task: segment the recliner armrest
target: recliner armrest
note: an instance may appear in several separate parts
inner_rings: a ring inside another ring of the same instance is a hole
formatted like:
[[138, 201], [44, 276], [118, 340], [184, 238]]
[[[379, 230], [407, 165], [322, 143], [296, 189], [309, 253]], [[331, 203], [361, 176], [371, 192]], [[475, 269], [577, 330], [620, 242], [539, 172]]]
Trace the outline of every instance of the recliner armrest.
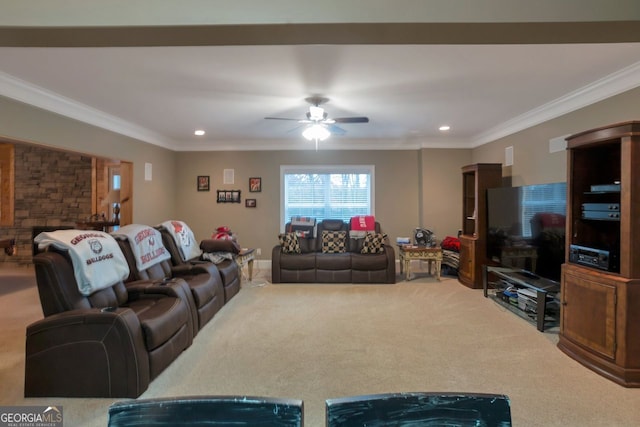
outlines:
[[193, 270], [194, 266], [190, 264], [180, 264], [182, 265], [172, 266], [171, 265], [171, 269], [172, 275], [177, 276], [184, 275], [193, 274]]
[[28, 326], [26, 332], [25, 391], [25, 397], [48, 397], [52, 396], [77, 397], [137, 397], [147, 389], [150, 381], [149, 357], [145, 346], [143, 334], [138, 318], [133, 311], [127, 308], [100, 309], [93, 308], [69, 311], [47, 317]]
[[198, 316], [196, 304], [188, 284], [184, 279], [177, 277], [173, 277], [160, 280], [142, 280], [125, 283], [129, 296], [129, 300], [143, 298], [148, 295], [160, 294], [179, 298], [185, 301], [189, 309], [190, 314], [189, 325], [191, 332], [191, 336], [189, 340], [189, 346], [198, 332]]
[[272, 283], [281, 283], [280, 266], [280, 261], [282, 249], [281, 245], [275, 245], [272, 250]]

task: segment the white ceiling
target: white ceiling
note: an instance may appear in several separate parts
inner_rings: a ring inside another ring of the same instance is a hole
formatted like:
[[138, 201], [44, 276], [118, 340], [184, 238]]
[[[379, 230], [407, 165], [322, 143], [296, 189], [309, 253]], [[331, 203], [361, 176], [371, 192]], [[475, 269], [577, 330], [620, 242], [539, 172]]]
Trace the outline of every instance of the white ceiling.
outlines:
[[[369, 116], [370, 124], [342, 124], [347, 134], [333, 137], [336, 143], [364, 148], [408, 148], [417, 146], [470, 147], [548, 119], [549, 110], [565, 112], [640, 85], [640, 44], [517, 45], [368, 45], [149, 47], [97, 48], [0, 48], [0, 94], [5, 95], [175, 150], [306, 148], [296, 122], [264, 120], [266, 116], [303, 118], [308, 106], [303, 98], [318, 94], [331, 99], [324, 106], [330, 117]], [[437, 129], [444, 123], [452, 127], [445, 135]], [[194, 137], [193, 130], [206, 129], [205, 137]]]
[[[174, 150], [310, 149], [295, 121], [264, 120], [264, 116], [303, 118], [309, 106], [303, 99], [316, 94], [331, 99], [323, 106], [331, 117], [368, 116], [369, 124], [343, 124], [347, 134], [333, 137], [322, 145], [332, 148], [405, 148], [430, 147], [463, 148], [478, 146], [622, 92], [640, 86], [640, 42], [634, 29], [640, 27], [634, 22], [592, 28], [580, 23], [563, 36], [566, 25], [546, 27], [542, 24], [517, 24], [497, 34], [506, 44], [474, 44], [495, 39], [494, 33], [507, 27], [457, 25], [431, 26], [338, 26], [208, 27], [204, 44], [196, 27], [189, 42], [181, 43], [184, 27], [176, 26], [160, 40], [153, 28], [144, 31], [124, 28], [115, 32], [98, 29], [49, 30], [42, 32], [33, 27], [0, 27], [5, 39], [0, 39], [0, 95]], [[631, 36], [616, 34], [622, 42], [576, 42], [582, 39], [605, 39], [622, 25]], [[320, 44], [316, 41], [327, 40], [337, 35], [335, 44]], [[205, 129], [205, 137], [193, 136], [194, 129]], [[304, 43], [290, 44], [302, 36], [312, 36]], [[449, 44], [437, 38], [446, 32], [446, 40], [458, 40]], [[447, 124], [452, 129], [444, 134], [438, 127]], [[536, 41], [532, 44], [515, 43], [516, 39]], [[539, 43], [546, 36], [553, 44]], [[572, 41], [555, 45], [557, 39]], [[528, 34], [517, 32], [523, 26]], [[464, 43], [457, 38], [464, 33]]]
[[[155, 0], [116, 3], [91, 0], [0, 2], [0, 96], [4, 96], [173, 150], [309, 149], [314, 147], [303, 139], [295, 121], [264, 120], [265, 116], [304, 118], [308, 105], [303, 99], [317, 94], [331, 99], [323, 106], [331, 117], [368, 116], [369, 124], [342, 124], [347, 134], [330, 138], [323, 146], [334, 148], [413, 148], [422, 147], [465, 148], [478, 146], [614, 95], [640, 86], [640, 9], [636, 0], [616, 0], [616, 8], [607, 0], [579, 0], [530, 2], [510, 0], [466, 0], [454, 3], [437, 0], [399, 0], [393, 3], [382, 0], [329, 0], [300, 9], [298, 0], [280, 0], [267, 4], [257, 0], [163, 2], [160, 8]], [[205, 129], [205, 137], [193, 136], [194, 129]], [[444, 123], [452, 128], [444, 134], [437, 129]]]

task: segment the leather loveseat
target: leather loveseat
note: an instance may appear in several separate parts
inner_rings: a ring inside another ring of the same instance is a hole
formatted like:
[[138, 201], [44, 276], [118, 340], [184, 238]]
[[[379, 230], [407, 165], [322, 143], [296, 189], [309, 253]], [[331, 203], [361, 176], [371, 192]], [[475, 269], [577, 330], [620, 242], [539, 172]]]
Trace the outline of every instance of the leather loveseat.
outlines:
[[156, 377], [191, 344], [193, 338], [190, 309], [184, 299], [181, 285], [166, 283], [135, 282], [125, 286], [123, 280], [85, 296], [79, 290], [74, 273], [74, 266], [67, 252], [51, 248], [33, 257], [37, 283], [44, 318], [29, 325], [26, 330], [25, 397], [137, 397], [147, 389], [150, 382]]
[[[355, 238], [351, 236], [349, 224], [341, 220], [325, 219], [317, 224], [316, 233], [308, 238], [295, 237], [296, 232], [290, 232], [281, 236], [281, 243], [272, 249], [272, 283], [395, 283], [396, 278], [395, 265], [395, 253], [393, 247], [380, 240], [382, 237], [380, 224], [375, 221], [375, 230], [366, 237]], [[378, 239], [377, 248], [373, 250], [366, 244], [370, 241], [369, 237]], [[290, 247], [291, 240], [297, 240], [297, 246]], [[285, 228], [290, 230], [290, 223]], [[344, 235], [344, 242], [340, 241]]]

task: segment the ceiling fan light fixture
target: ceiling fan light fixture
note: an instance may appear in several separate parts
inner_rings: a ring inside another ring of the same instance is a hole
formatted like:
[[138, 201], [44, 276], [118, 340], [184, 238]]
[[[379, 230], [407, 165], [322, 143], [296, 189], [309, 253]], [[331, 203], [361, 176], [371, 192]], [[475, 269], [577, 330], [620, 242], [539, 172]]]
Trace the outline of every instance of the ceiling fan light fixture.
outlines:
[[318, 124], [312, 124], [305, 129], [302, 133], [304, 138], [310, 141], [323, 141], [327, 139], [330, 135], [330, 131], [324, 125]]
[[309, 119], [315, 121], [319, 121], [324, 119], [325, 117], [324, 109], [320, 107], [316, 106], [310, 106], [309, 111]]

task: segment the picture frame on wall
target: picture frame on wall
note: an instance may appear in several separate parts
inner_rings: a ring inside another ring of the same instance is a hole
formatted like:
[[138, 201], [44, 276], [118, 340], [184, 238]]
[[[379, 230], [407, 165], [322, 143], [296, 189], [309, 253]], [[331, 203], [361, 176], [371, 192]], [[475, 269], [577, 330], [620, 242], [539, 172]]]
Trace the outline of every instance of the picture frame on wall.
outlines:
[[256, 199], [246, 199], [245, 202], [245, 207], [250, 208], [255, 208], [257, 207], [257, 203]]
[[252, 192], [261, 192], [261, 177], [250, 177], [249, 180], [249, 191]]
[[241, 190], [217, 190], [217, 194], [216, 199], [217, 203], [241, 203]]
[[202, 175], [203, 176], [197, 176], [197, 191], [210, 191], [210, 176], [206, 176]]

